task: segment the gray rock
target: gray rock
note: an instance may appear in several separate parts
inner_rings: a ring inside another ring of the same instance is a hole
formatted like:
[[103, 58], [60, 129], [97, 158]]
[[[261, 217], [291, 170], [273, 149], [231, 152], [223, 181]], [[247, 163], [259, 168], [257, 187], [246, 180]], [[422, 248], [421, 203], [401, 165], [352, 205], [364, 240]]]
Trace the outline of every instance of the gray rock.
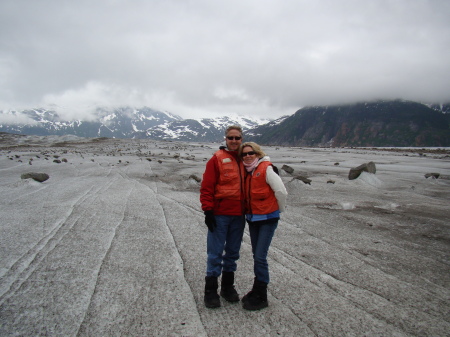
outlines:
[[374, 174], [376, 173], [376, 167], [375, 163], [371, 161], [367, 163], [367, 169], [368, 171], [366, 172]]
[[438, 179], [440, 177], [440, 173], [427, 173], [426, 175], [425, 173], [425, 178], [427, 178], [431, 177], [435, 179]]
[[281, 169], [282, 169], [286, 172], [290, 174], [292, 174], [294, 171], [295, 170], [291, 167], [287, 165], [283, 165]]
[[191, 174], [189, 177], [189, 179], [193, 179], [199, 183], [201, 182], [201, 178], [200, 178], [196, 175], [195, 174]]
[[34, 179], [34, 180], [39, 182], [43, 182], [49, 179], [49, 175], [45, 173], [39, 173], [32, 172], [28, 173], [25, 173], [21, 175], [21, 179]]
[[297, 179], [302, 181], [306, 184], [307, 184], [311, 185], [311, 181], [313, 181], [303, 176], [299, 175], [295, 176], [294, 179]]
[[365, 163], [357, 167], [353, 168], [350, 169], [348, 177], [349, 180], [353, 180], [358, 178], [363, 171], [374, 174], [376, 173], [376, 167], [375, 163], [371, 161], [372, 162]]

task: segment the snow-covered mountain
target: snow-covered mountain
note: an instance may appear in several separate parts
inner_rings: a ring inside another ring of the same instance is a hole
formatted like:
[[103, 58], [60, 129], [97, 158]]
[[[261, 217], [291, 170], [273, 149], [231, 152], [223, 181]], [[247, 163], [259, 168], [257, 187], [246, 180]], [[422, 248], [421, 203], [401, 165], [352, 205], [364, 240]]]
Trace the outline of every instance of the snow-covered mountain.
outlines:
[[0, 112], [0, 132], [4, 132], [31, 135], [72, 135], [91, 138], [99, 137], [189, 141], [198, 142], [221, 142], [224, 138], [224, 132], [227, 126], [237, 124], [244, 128], [245, 139], [266, 145], [301, 146], [396, 146], [402, 147], [450, 146], [450, 104], [437, 104], [427, 105], [415, 102], [401, 100], [381, 101], [376, 101], [328, 106], [317, 106], [303, 107], [292, 115], [270, 120], [232, 115], [215, 118], [185, 119], [171, 113], [158, 111], [147, 107], [138, 109], [129, 107], [114, 109], [98, 108], [92, 120], [63, 120], [55, 111], [40, 109]]
[[211, 142], [223, 140], [225, 128], [233, 124], [239, 124], [245, 131], [269, 122], [269, 120], [250, 117], [239, 116], [234, 114], [216, 118], [190, 119], [184, 119], [179, 116], [166, 112], [158, 111], [147, 107], [141, 108], [122, 107], [115, 109], [97, 108], [94, 120], [64, 120], [54, 111], [43, 109], [37, 109], [18, 111], [0, 111], [0, 132], [34, 135], [62, 135], [71, 134], [82, 137], [136, 138], [143, 139], [194, 141], [206, 141]]

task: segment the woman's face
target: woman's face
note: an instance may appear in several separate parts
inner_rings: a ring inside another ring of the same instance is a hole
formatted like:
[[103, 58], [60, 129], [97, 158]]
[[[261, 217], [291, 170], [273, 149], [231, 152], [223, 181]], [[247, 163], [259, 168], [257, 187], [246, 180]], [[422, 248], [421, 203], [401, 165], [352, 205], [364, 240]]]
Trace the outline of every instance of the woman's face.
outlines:
[[252, 147], [248, 146], [245, 146], [242, 150], [242, 160], [246, 163], [250, 163], [254, 161], [257, 156]]

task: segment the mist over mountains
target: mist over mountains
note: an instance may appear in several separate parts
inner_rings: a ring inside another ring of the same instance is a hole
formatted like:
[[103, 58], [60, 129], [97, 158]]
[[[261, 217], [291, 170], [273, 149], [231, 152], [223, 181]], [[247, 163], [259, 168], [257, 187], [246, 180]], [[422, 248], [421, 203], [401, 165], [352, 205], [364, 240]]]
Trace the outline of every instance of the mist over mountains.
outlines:
[[404, 147], [413, 146], [429, 146], [446, 147], [450, 145], [450, 105], [429, 105], [408, 101], [386, 101], [366, 102], [344, 105], [304, 107], [290, 116], [284, 116], [272, 121], [265, 119], [232, 115], [216, 118], [184, 119], [177, 115], [152, 109], [147, 107], [139, 108], [124, 107], [115, 109], [97, 108], [94, 120], [64, 120], [54, 111], [43, 109], [34, 109], [19, 111], [0, 111], [1, 120], [28, 120], [24, 123], [0, 123], [0, 132], [34, 135], [63, 135], [70, 134], [82, 137], [94, 138], [98, 137], [209, 142], [223, 142], [225, 128], [232, 124], [241, 125], [246, 133], [245, 140], [252, 140], [265, 145], [302, 146], [392, 146]]

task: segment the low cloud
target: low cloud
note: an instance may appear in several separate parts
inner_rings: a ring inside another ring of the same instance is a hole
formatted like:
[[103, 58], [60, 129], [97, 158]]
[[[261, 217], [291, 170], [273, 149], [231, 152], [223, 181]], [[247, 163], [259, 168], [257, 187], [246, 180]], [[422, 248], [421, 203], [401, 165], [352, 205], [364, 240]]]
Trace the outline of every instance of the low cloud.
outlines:
[[25, 124], [32, 125], [37, 123], [36, 121], [22, 114], [18, 114], [17, 111], [9, 110], [11, 111], [4, 111], [0, 116], [0, 123], [3, 124], [7, 124], [5, 125], [12, 124], [16, 125]]

